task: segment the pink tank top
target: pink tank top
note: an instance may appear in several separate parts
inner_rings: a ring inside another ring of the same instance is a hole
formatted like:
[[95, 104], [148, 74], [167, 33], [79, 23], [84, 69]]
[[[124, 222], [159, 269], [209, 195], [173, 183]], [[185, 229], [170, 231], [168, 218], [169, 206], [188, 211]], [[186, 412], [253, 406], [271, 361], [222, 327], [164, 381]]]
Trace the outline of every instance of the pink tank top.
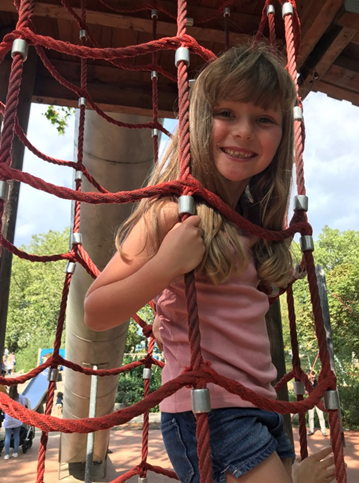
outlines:
[[[202, 354], [205, 361], [210, 361], [212, 367], [220, 374], [238, 381], [262, 396], [275, 399], [277, 394], [271, 384], [277, 374], [271, 359], [269, 339], [266, 327], [265, 316], [269, 306], [267, 295], [257, 290], [259, 281], [253, 259], [246, 270], [241, 274], [220, 285], [215, 285], [196, 280], [197, 300], [200, 325]], [[164, 345], [164, 352], [166, 363], [162, 375], [163, 384], [177, 377], [190, 365], [190, 355], [188, 339], [186, 304], [183, 277], [177, 279], [156, 298], [157, 312], [160, 319], [160, 330]], [[254, 407], [250, 403], [214, 384], [209, 383], [211, 409], [229, 407]], [[192, 410], [190, 388], [184, 387], [160, 403], [160, 411], [174, 413]]]

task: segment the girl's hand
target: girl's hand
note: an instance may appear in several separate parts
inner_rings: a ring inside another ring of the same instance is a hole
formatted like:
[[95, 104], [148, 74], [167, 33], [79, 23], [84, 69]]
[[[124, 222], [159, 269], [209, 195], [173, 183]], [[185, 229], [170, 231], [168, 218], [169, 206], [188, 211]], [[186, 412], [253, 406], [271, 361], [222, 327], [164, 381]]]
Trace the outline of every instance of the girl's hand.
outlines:
[[173, 228], [166, 234], [156, 255], [156, 259], [158, 263], [162, 264], [173, 278], [189, 272], [197, 267], [202, 260], [205, 253], [205, 247], [203, 239], [203, 231], [199, 226], [201, 220], [199, 216], [196, 215], [188, 217], [184, 222], [175, 224]]
[[298, 464], [295, 464], [293, 468], [293, 483], [328, 483], [334, 480], [335, 476], [334, 459], [333, 455], [329, 456], [332, 452], [331, 446], [324, 449], [308, 457]]

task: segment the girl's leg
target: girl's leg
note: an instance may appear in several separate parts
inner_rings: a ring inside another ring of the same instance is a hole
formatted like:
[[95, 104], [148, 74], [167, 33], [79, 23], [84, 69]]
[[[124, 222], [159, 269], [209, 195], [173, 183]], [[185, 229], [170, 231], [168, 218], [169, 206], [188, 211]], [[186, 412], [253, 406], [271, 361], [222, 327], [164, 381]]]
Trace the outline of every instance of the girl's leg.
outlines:
[[4, 444], [5, 450], [5, 455], [8, 455], [10, 450], [10, 442], [11, 438], [12, 430], [11, 428], [6, 428], [5, 431], [5, 440]]
[[20, 431], [21, 427], [20, 426], [18, 427], [13, 429], [14, 433], [14, 453], [18, 453], [19, 444], [20, 440]]
[[231, 474], [227, 473], [226, 476], [226, 483], [292, 483], [292, 479], [288, 474], [282, 462], [275, 451], [260, 464], [238, 479]]

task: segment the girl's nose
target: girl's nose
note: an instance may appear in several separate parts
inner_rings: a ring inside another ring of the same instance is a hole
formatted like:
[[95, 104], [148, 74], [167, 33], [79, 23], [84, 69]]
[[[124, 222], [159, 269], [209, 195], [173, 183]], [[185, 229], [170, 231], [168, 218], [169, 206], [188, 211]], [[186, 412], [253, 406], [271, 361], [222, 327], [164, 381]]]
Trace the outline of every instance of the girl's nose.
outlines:
[[246, 139], [252, 139], [254, 135], [254, 131], [252, 123], [249, 119], [243, 119], [245, 118], [241, 119], [237, 119], [239, 120], [235, 123], [234, 128], [233, 134], [237, 137], [243, 138]]

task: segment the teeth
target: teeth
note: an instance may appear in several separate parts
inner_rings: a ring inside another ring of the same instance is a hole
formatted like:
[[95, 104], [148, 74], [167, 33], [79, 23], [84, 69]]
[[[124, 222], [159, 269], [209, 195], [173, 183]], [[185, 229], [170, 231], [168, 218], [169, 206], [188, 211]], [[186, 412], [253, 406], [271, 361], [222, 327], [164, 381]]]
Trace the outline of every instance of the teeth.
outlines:
[[254, 154], [252, 153], [237, 151], [235, 151], [227, 149], [223, 149], [223, 151], [231, 156], [241, 158], [248, 158], [253, 157]]

